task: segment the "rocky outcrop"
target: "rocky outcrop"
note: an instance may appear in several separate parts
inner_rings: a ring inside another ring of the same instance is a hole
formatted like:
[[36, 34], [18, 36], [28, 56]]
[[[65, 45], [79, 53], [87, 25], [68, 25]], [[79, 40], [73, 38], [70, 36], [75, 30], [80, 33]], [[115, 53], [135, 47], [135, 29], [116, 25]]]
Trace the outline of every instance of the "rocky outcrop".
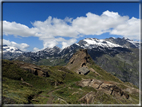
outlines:
[[42, 69], [41, 68], [31, 64], [29, 64], [22, 62], [20, 62], [16, 63], [18, 62], [13, 62], [21, 68], [27, 71], [28, 71], [33, 74], [36, 75], [43, 77], [49, 77], [49, 76], [48, 72], [50, 72], [46, 70], [46, 71]]
[[91, 59], [90, 55], [88, 54], [86, 49], [81, 49], [73, 55], [66, 67], [71, 70], [72, 70], [77, 73], [80, 74], [86, 75], [86, 74], [90, 72], [90, 71], [87, 66], [87, 64], [88, 64], [90, 59]]
[[94, 88], [97, 89], [102, 82], [103, 81], [92, 79], [84, 79], [77, 84], [82, 87], [89, 86]]
[[44, 77], [49, 77], [48, 72], [41, 69], [37, 67], [29, 66], [23, 66], [19, 67], [30, 72], [36, 75]]
[[118, 87], [114, 85], [112, 86], [107, 86], [103, 88], [106, 88], [111, 91], [110, 95], [115, 95], [113, 96], [117, 95], [122, 96], [124, 95], [126, 99], [129, 99], [129, 94], [125, 93], [127, 92], [121, 91], [123, 90]]
[[83, 87], [87, 86], [92, 87], [95, 89], [99, 90], [103, 90], [103, 92], [107, 93], [107, 94], [115, 96], [119, 96], [122, 97], [123, 96], [127, 99], [129, 99], [129, 94], [128, 94], [123, 90], [117, 86], [117, 83], [113, 82], [106, 81], [102, 81], [94, 79], [85, 79], [79, 82], [78, 83], [79, 86]]

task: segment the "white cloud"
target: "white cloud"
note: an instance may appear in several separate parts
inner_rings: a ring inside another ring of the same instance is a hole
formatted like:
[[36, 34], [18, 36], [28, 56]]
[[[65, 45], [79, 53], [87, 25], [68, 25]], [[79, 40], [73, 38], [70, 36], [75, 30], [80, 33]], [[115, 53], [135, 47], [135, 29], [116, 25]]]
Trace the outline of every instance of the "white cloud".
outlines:
[[71, 23], [73, 18], [66, 17], [64, 20], [65, 21]]
[[127, 38], [139, 40], [140, 38], [140, 20], [133, 17], [132, 18], [126, 21], [126, 22], [119, 25], [114, 28], [110, 33], [111, 34], [118, 35], [122, 35]]
[[36, 47], [34, 47], [33, 50], [35, 52], [42, 50]]
[[21, 43], [19, 44], [13, 41], [11, 41], [3, 39], [3, 44], [6, 45], [15, 47], [23, 51], [27, 51], [26, 47], [27, 49], [29, 46], [29, 45], [25, 43]]
[[88, 12], [86, 15], [86, 17], [79, 17], [73, 20], [73, 25], [74, 29], [75, 29], [80, 33], [86, 35], [99, 35], [110, 31], [110, 29], [115, 27], [120, 24], [126, 22], [124, 21], [128, 20], [128, 17], [127, 16], [121, 17], [123, 16], [118, 15], [118, 13], [111, 12], [107, 11], [105, 11], [105, 13], [104, 11], [102, 15], [99, 15], [101, 16]]
[[19, 23], [13, 22], [3, 21], [3, 25], [4, 35], [9, 35], [20, 36], [25, 37], [34, 36], [35, 34], [36, 32], [37, 34], [38, 29], [34, 28], [30, 28], [27, 26]]
[[69, 46], [77, 41], [76, 39], [72, 39], [62, 42], [62, 49], [64, 49], [64, 48]]
[[78, 34], [76, 30], [71, 26], [66, 23], [66, 21], [70, 21], [70, 19], [65, 19], [65, 20], [54, 18], [53, 18], [50, 16], [49, 15], [48, 19], [43, 22], [41, 21], [36, 21], [33, 23], [32, 23], [34, 27], [39, 29], [40, 30], [40, 34], [41, 34], [47, 37], [48, 38], [55, 36], [71, 37], [76, 37]]
[[[48, 47], [52, 47], [56, 45], [61, 44], [63, 48], [67, 46], [72, 43], [75, 43], [77, 38], [81, 37], [79, 36], [92, 35], [100, 35], [104, 33], [109, 32], [110, 34], [121, 35], [130, 39], [139, 39], [140, 31], [140, 19], [134, 18], [129, 19], [129, 17], [127, 16], [122, 16], [117, 13], [119, 12], [111, 12], [107, 10], [108, 11], [104, 11], [101, 15], [97, 15], [93, 13], [89, 12], [84, 17], [82, 16], [78, 17], [74, 19], [67, 17], [64, 19], [53, 18], [50, 16], [44, 21], [36, 21], [32, 23], [33, 27], [31, 28], [30, 28], [27, 26], [19, 23], [13, 22], [3, 21], [4, 34], [7, 35], [12, 35], [26, 37], [32, 36], [39, 37], [39, 39], [43, 41], [43, 44], [44, 48]], [[65, 37], [69, 37], [71, 39], [65, 39]], [[36, 48], [33, 50], [37, 50]]]

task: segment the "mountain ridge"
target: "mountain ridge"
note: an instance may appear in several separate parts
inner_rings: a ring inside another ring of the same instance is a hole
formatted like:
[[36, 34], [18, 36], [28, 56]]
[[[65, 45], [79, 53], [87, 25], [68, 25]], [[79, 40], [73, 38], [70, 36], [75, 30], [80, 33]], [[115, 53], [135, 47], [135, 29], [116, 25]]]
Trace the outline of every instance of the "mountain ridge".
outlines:
[[[140, 42], [128, 39], [129, 38], [117, 38], [111, 37], [109, 38], [104, 39], [90, 38], [86, 38], [82, 40], [81, 39], [78, 43], [74, 43], [74, 44], [79, 45], [83, 45], [81, 42], [83, 41], [84, 42], [98, 46], [100, 46], [104, 47], [102, 46], [107, 47], [124, 47], [120, 45], [125, 45], [126, 42], [132, 43], [130, 44], [133, 45], [131, 44], [135, 45], [131, 47], [133, 47], [138, 48], [139, 46], [139, 44]], [[13, 52], [9, 50], [6, 50], [6, 48], [14, 48], [12, 50], [19, 49], [14, 47], [13, 46], [3, 45], [3, 52], [8, 52], [6, 51]], [[52, 47], [54, 48], [46, 48], [39, 51], [48, 51], [53, 49], [54, 51], [55, 48], [61, 51], [61, 49], [57, 46]], [[70, 46], [66, 47], [63, 49], [70, 47]], [[21, 51], [20, 48], [19, 51], [23, 52], [25, 51]], [[123, 39], [123, 43], [119, 43], [122, 42]], [[92, 42], [94, 43], [91, 43]], [[104, 45], [105, 44], [107, 45]], [[128, 46], [127, 47], [128, 49]]]
[[[37, 52], [25, 52], [17, 56], [14, 54], [10, 53], [4, 54], [3, 58], [5, 59], [14, 60], [18, 60], [27, 62], [32, 63], [38, 65], [49, 65], [53, 66], [58, 65], [64, 65], [69, 62], [69, 60], [73, 55], [74, 53], [80, 49], [87, 49], [87, 50], [89, 54], [92, 58], [96, 64], [97, 64], [108, 72], [116, 76], [125, 82], [130, 82], [136, 85], [137, 87], [139, 84], [139, 48], [140, 44], [137, 42], [135, 42], [126, 38], [115, 38], [111, 37], [109, 38], [100, 40], [95, 38], [87, 38], [83, 40], [81, 40], [77, 43], [71, 45], [61, 50], [57, 47], [51, 48], [47, 48]], [[13, 57], [11, 58], [10, 59], [10, 54]]]

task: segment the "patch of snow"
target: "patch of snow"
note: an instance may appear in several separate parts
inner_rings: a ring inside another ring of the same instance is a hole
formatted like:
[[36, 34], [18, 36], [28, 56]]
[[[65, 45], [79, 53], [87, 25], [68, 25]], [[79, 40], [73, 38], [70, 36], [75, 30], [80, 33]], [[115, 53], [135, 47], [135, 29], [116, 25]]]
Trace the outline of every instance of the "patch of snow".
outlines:
[[94, 46], [96, 47], [98, 46], [105, 47], [109, 47], [107, 48], [112, 47], [123, 47], [117, 44], [113, 43], [112, 43], [103, 39], [99, 39], [101, 40], [94, 38], [88, 38], [83, 40], [88, 43], [84, 45], [86, 46], [84, 47], [89, 47], [87, 48], [91, 47], [95, 47]]
[[71, 48], [69, 51], [70, 52], [72, 52]]
[[138, 41], [128, 40], [127, 41], [131, 43], [137, 47], [138, 47], [139, 43]]
[[69, 55], [72, 56], [74, 54], [72, 53]]
[[81, 46], [77, 43], [74, 43], [79, 46]]
[[9, 46], [4, 45], [3, 47], [3, 51], [5, 54], [5, 52], [18, 53], [23, 53], [21, 50], [15, 47]]

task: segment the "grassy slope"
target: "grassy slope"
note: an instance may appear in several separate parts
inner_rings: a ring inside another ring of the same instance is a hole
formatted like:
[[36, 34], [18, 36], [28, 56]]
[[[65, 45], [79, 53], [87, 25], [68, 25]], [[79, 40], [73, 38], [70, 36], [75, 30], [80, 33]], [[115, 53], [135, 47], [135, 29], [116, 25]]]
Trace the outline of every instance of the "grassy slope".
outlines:
[[[137, 94], [133, 95], [131, 95], [134, 100], [126, 100], [124, 99], [118, 100], [114, 97], [109, 95], [90, 87], [81, 87], [76, 84], [76, 82], [81, 80], [81, 78], [87, 79], [88, 78], [94, 78], [102, 80], [110, 81], [114, 81], [123, 84], [119, 87], [123, 87], [125, 90], [125, 83], [124, 83], [114, 76], [108, 73], [99, 67], [100, 66], [95, 65], [93, 61], [88, 64], [88, 66], [92, 68], [100, 74], [102, 76], [97, 76], [95, 73], [91, 72], [87, 75], [86, 76], [82, 75], [79, 75], [69, 70], [64, 67], [58, 66], [39, 66], [45, 70], [49, 71], [49, 73], [50, 77], [40, 77], [32, 74], [19, 68], [15, 64], [11, 63], [11, 61], [4, 60], [3, 65], [3, 97], [5, 97], [5, 99], [5, 103], [16, 103], [21, 104], [25, 103], [42, 104], [46, 104], [48, 100], [51, 100], [51, 94], [53, 99], [52, 103], [58, 104], [67, 104], [65, 103], [73, 104], [77, 104], [81, 103], [78, 100], [89, 92], [92, 91], [96, 93], [95, 95], [95, 99], [94, 103], [97, 104], [102, 104], [100, 103], [107, 104], [121, 104], [126, 103], [124, 104], [138, 103], [138, 98]], [[22, 84], [21, 80], [21, 77], [27, 82], [33, 86], [34, 87], [25, 86], [27, 85]], [[34, 100], [28, 100], [31, 96]], [[58, 100], [58, 98], [62, 99], [63, 100]], [[52, 94], [50, 92], [53, 90]], [[8, 99], [6, 99], [6, 98], [10, 98]], [[57, 84], [56, 86], [54, 85]]]
[[[19, 68], [17, 65], [13, 64], [9, 61], [5, 61], [7, 60], [3, 61], [2, 68], [3, 66], [2, 71], [3, 71], [2, 74], [3, 78], [2, 81], [3, 85], [2, 83], [3, 89], [3, 96], [6, 97], [10, 98], [10, 99], [14, 100], [15, 103], [28, 103], [28, 97], [34, 95], [40, 91], [43, 91], [52, 88], [50, 84], [46, 84], [51, 82], [52, 81], [47, 78], [39, 77], [32, 74], [27, 71], [25, 71]], [[30, 87], [24, 84], [22, 84], [21, 78], [24, 78], [22, 79], [33, 86], [34, 87]]]
[[[55, 83], [55, 82], [62, 85], [63, 84], [68, 83], [74, 81], [78, 81], [81, 79], [80, 77], [75, 75], [75, 73], [68, 70], [64, 69], [64, 67], [51, 67], [43, 68], [50, 70], [50, 77], [46, 78], [44, 77], [40, 77], [32, 74], [27, 71], [25, 71], [21, 69], [16, 65], [7, 60], [4, 60], [2, 65], [3, 69], [2, 68], [3, 74], [2, 72], [3, 80], [2, 78], [3, 88], [3, 96], [6, 97], [10, 98], [10, 99], [14, 100], [15, 103], [28, 103], [28, 97], [34, 95], [36, 95], [38, 92], [43, 91], [43, 94], [46, 90], [46, 93], [54, 89]], [[28, 86], [24, 84], [23, 85], [21, 79], [22, 77], [24, 81], [32, 85], [33, 87]], [[57, 70], [60, 69], [61, 69], [61, 71]], [[40, 104], [40, 101], [39, 102]]]

